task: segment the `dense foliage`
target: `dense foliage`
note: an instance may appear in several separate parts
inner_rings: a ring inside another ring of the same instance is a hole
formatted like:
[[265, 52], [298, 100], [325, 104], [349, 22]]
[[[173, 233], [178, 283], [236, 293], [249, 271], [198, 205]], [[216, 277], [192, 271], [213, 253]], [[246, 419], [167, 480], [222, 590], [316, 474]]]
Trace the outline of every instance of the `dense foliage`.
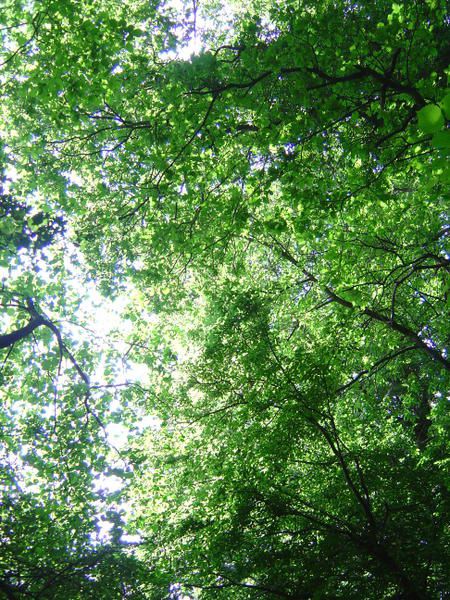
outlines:
[[[0, 596], [7, 598], [160, 598], [443, 599], [450, 588], [448, 411], [450, 259], [446, 245], [450, 231], [448, 203], [450, 120], [448, 15], [444, 1], [248, 0], [241, 2], [178, 3], [137, 0], [11, 0], [0, 13], [2, 101], [0, 111], [2, 187], [0, 199], [0, 313], [1, 409]], [[120, 448], [111, 443], [114, 425], [123, 428]], [[102, 311], [111, 322], [101, 328]]]

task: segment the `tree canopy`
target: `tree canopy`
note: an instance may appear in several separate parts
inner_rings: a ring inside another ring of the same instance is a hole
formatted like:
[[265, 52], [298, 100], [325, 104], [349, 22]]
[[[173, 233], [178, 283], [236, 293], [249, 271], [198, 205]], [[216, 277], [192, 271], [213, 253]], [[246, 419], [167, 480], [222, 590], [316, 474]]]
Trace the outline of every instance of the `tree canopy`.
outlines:
[[0, 598], [179, 599], [442, 599], [450, 588], [449, 375], [450, 371], [449, 134], [450, 109], [448, 16], [444, 0], [321, 0], [166, 1], [132, 0], [11, 0], [1, 9], [0, 202]]

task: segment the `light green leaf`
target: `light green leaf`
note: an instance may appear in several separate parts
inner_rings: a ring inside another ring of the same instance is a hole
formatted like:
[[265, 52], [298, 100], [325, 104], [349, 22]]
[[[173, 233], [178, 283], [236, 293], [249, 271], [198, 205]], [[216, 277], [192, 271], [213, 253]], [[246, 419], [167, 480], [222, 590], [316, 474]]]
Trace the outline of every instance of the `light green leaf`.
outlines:
[[425, 133], [432, 133], [436, 132], [440, 130], [444, 124], [444, 117], [442, 112], [438, 105], [430, 104], [423, 108], [417, 113], [418, 119], [418, 124], [420, 129]]

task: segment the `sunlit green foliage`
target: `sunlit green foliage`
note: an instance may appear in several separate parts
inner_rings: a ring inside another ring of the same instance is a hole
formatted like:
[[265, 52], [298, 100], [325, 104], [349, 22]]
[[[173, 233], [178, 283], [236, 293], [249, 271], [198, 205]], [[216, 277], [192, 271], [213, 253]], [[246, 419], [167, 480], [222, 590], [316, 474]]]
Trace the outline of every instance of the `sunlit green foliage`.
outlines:
[[[1, 16], [3, 101], [0, 108], [4, 191], [0, 203], [0, 264], [5, 270], [0, 321], [6, 333], [43, 320], [12, 346], [5, 342], [2, 375], [6, 399], [1, 412], [4, 461], [0, 590], [6, 598], [31, 597], [74, 598], [322, 598], [413, 599], [442, 598], [449, 586], [448, 382], [450, 368], [448, 214], [450, 91], [448, 87], [448, 18], [444, 1], [263, 1], [192, 3], [49, 0], [9, 4]], [[91, 335], [82, 292], [95, 282], [107, 302], [127, 296], [126, 326], [105, 344]], [[104, 438], [108, 424], [121, 422], [132, 432], [119, 460]], [[97, 476], [113, 472], [125, 480], [121, 492], [101, 495], [92, 483]], [[122, 387], [120, 362], [147, 367], [149, 377]], [[94, 541], [95, 521], [101, 513], [114, 525], [107, 541]], [[122, 531], [138, 535], [136, 545], [127, 544]], [[144, 414], [155, 421], [146, 429], [139, 424]]]

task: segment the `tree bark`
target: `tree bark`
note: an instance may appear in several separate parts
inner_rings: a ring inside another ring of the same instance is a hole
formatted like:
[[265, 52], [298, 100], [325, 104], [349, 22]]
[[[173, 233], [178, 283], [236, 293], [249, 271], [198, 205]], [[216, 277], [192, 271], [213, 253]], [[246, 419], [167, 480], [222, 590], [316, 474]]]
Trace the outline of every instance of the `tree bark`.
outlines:
[[29, 321], [27, 325], [12, 332], [0, 336], [0, 348], [5, 348], [9, 347], [26, 337], [31, 333], [38, 327], [45, 324], [45, 320], [40, 316], [35, 316]]

